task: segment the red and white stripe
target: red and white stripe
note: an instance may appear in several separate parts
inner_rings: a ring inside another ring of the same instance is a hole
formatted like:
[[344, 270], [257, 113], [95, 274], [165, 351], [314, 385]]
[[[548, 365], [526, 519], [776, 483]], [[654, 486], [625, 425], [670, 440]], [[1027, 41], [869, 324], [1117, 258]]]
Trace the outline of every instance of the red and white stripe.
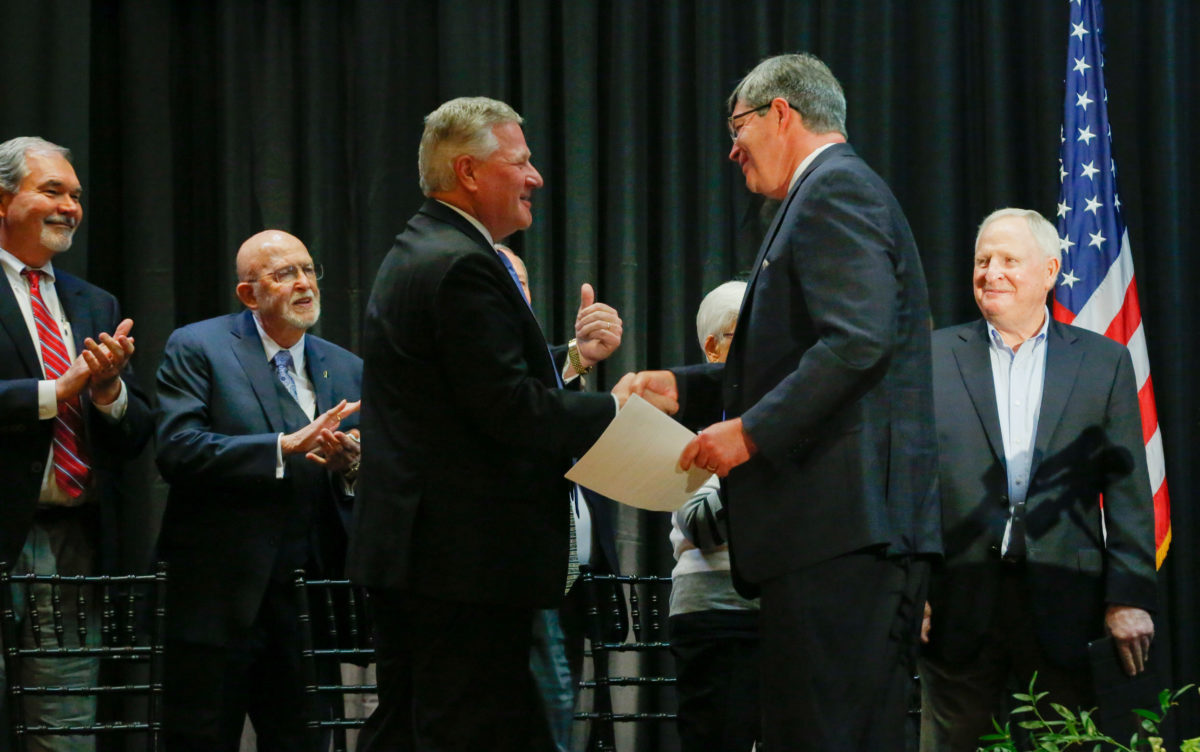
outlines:
[[1162, 439], [1157, 414], [1143, 325], [1138, 298], [1128, 232], [1122, 234], [1119, 257], [1076, 317], [1071, 311], [1054, 301], [1054, 318], [1099, 333], [1127, 346], [1131, 354], [1137, 383], [1149, 477], [1154, 501], [1157, 549], [1156, 556], [1159, 566], [1165, 557], [1171, 540], [1169, 504]]

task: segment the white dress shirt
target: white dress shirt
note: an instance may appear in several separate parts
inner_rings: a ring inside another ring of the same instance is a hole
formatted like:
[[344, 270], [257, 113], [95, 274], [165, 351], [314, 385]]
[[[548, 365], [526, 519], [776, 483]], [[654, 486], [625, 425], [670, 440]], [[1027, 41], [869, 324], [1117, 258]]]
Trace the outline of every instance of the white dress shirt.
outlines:
[[[33, 312], [29, 282], [20, 272], [29, 267], [7, 251], [0, 249], [0, 262], [26, 323], [35, 350], [45, 375], [40, 341]], [[55, 287], [55, 276], [52, 264], [48, 262], [45, 266], [38, 269], [42, 274], [39, 284], [42, 299], [52, 318], [57, 322], [69, 359], [73, 361], [76, 356], [70, 323], [63, 312]], [[54, 472], [53, 451], [52, 445], [49, 450], [39, 498], [40, 503], [64, 506], [75, 506], [86, 502], [87, 491], [73, 499], [58, 487]], [[55, 379], [43, 379], [38, 382], [38, 411], [40, 420], [52, 420], [59, 414]], [[107, 405], [92, 404], [110, 421], [117, 422], [124, 416], [128, 400], [124, 383], [120, 380], [120, 391], [115, 401]]]

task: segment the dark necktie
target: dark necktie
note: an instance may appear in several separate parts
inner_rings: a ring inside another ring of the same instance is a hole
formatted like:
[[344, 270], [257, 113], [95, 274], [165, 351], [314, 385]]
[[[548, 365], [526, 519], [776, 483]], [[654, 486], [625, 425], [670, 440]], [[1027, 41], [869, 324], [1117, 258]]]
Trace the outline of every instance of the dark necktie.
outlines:
[[[574, 583], [580, 575], [574, 518], [574, 495], [578, 492], [577, 488], [572, 488], [571, 502], [568, 506], [569, 518], [569, 552], [568, 567], [564, 592], [569, 592]], [[496, 251], [497, 255], [503, 264], [517, 289], [518, 293], [528, 306], [529, 302], [525, 297], [519, 276], [511, 262], [503, 252]], [[548, 354], [551, 354], [551, 363], [555, 376], [557, 385], [560, 389], [564, 386], [562, 379], [548, 347]]]
[[[78, 498], [86, 486], [90, 472], [89, 462], [81, 441], [84, 427], [80, 401], [78, 396], [58, 403], [58, 411], [53, 428], [53, 455], [56, 483], [71, 498]], [[21, 273], [29, 282], [31, 305], [35, 320], [45, 373], [47, 379], [57, 379], [70, 368], [70, 358], [58, 325], [48, 310], [40, 290], [41, 270], [25, 269]]]

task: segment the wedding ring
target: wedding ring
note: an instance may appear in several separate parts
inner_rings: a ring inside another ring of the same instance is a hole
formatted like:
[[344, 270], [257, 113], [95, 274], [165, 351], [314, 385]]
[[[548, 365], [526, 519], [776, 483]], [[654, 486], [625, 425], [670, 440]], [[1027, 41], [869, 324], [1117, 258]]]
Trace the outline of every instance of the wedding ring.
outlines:
[[718, 469], [717, 466], [713, 465], [708, 465], [705, 469], [709, 472], [715, 473]]

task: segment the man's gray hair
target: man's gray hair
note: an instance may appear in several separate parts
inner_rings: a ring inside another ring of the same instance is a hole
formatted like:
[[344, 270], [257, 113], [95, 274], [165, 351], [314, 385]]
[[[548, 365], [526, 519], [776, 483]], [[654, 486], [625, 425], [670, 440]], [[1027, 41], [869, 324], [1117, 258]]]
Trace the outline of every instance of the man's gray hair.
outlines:
[[453, 190], [457, 182], [452, 161], [465, 153], [479, 159], [486, 159], [500, 146], [492, 130], [493, 126], [508, 123], [523, 124], [523, 119], [509, 104], [485, 97], [461, 97], [445, 102], [427, 116], [419, 148], [418, 161], [421, 191], [427, 196], [434, 192]]
[[998, 220], [1010, 217], [1021, 218], [1025, 220], [1035, 242], [1042, 252], [1044, 258], [1052, 258], [1061, 262], [1061, 244], [1055, 226], [1037, 211], [1018, 208], [1003, 208], [993, 212], [986, 217], [979, 226], [974, 248], [978, 248], [979, 240], [985, 229], [992, 223]]
[[702, 349], [709, 334], [719, 338], [736, 321], [748, 283], [741, 281], [729, 281], [715, 288], [704, 297], [697, 311], [696, 326], [698, 340]]
[[29, 174], [26, 158], [28, 153], [44, 153], [59, 154], [70, 162], [71, 156], [69, 149], [38, 137], [14, 137], [0, 145], [0, 189], [10, 193], [17, 193], [21, 181]]
[[765, 59], [744, 77], [729, 97], [727, 104], [731, 115], [738, 101], [743, 100], [749, 108], [768, 104], [776, 98], [783, 98], [800, 113], [806, 128], [816, 134], [836, 132], [848, 138], [845, 125], [846, 101], [841, 85], [825, 63], [809, 53], [781, 55]]

